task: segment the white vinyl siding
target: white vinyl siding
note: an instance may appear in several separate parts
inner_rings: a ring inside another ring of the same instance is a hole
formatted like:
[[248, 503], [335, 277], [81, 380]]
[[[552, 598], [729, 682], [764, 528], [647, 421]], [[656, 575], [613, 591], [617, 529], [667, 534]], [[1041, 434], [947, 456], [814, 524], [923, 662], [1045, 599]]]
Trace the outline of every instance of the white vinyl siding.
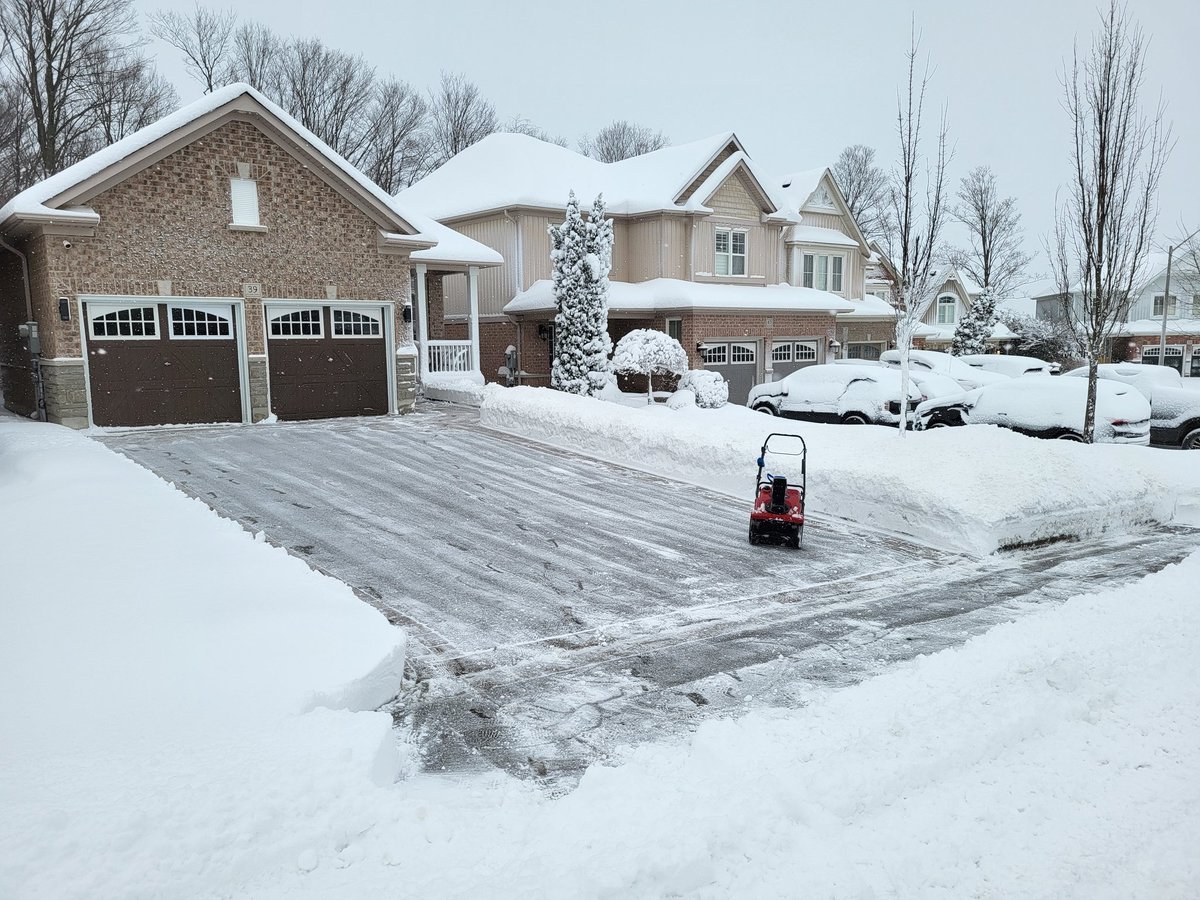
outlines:
[[715, 232], [715, 242], [714, 246], [715, 260], [714, 273], [719, 276], [746, 276], [747, 232], [728, 228], [717, 228]]
[[259, 208], [257, 187], [257, 183], [253, 179], [235, 177], [230, 179], [232, 214], [232, 224], [247, 226], [260, 226]]

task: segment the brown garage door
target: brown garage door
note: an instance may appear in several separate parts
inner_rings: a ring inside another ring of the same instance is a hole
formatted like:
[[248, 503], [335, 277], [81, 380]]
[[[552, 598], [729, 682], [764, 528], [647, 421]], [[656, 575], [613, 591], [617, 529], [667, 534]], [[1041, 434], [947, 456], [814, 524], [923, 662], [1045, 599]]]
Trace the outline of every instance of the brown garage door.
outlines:
[[271, 402], [272, 412], [281, 419], [296, 420], [349, 416], [382, 415], [388, 412], [387, 360], [383, 308], [376, 306], [297, 306], [269, 305], [266, 310]]
[[100, 426], [136, 426], [170, 424], [189, 424], [243, 421], [237, 338], [233, 305], [162, 303], [131, 298], [120, 301], [88, 302], [83, 306], [87, 330], [89, 388], [93, 423]]

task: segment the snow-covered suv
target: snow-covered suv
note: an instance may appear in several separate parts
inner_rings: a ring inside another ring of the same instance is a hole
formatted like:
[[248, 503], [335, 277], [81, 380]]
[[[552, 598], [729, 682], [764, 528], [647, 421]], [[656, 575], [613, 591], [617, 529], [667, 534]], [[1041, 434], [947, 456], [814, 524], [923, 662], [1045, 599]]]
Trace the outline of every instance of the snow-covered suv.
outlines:
[[[1184, 388], [1179, 373], [1171, 367], [1133, 363], [1115, 363], [1098, 365], [1099, 379], [1131, 385], [1139, 391], [1149, 400], [1151, 408], [1151, 443], [1200, 450], [1200, 392]], [[1087, 367], [1083, 367], [1067, 372], [1068, 376], [1087, 378]]]
[[774, 415], [818, 422], [899, 426], [901, 411], [906, 407], [910, 422], [912, 413], [922, 398], [920, 390], [913, 382], [908, 385], [908, 403], [901, 403], [900, 374], [880, 366], [868, 365], [818, 364], [795, 371], [779, 381], [760, 384], [751, 389], [747, 404], [753, 410]]

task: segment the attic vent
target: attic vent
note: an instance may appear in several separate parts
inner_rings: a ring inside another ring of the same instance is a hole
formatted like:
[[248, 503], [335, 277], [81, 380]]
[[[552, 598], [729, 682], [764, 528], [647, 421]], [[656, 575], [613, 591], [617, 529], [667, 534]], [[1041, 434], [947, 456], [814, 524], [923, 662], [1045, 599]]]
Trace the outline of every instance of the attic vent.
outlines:
[[236, 177], [230, 179], [232, 211], [232, 223], [236, 225], [260, 226], [257, 184], [253, 179]]

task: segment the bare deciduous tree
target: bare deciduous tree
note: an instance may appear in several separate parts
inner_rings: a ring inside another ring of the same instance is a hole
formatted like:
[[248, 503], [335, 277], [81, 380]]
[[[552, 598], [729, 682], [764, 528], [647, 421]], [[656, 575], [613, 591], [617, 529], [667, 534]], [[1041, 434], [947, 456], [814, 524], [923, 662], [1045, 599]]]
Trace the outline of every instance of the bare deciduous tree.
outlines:
[[355, 163], [362, 153], [369, 133], [368, 115], [375, 93], [375, 72], [361, 57], [327, 47], [319, 39], [296, 39], [287, 44], [277, 62], [276, 102], [302, 124], [340, 154]]
[[1004, 298], [1023, 283], [1025, 269], [1032, 257], [1022, 249], [1021, 216], [1014, 197], [999, 198], [995, 175], [988, 166], [976, 166], [961, 180], [957, 196], [959, 202], [950, 209], [951, 213], [968, 231], [970, 244], [967, 248], [953, 248], [947, 254], [952, 265], [963, 270], [982, 287], [997, 298]]
[[8, 77], [0, 78], [0, 203], [24, 189], [35, 180], [39, 157], [32, 129], [27, 95], [20, 84]]
[[2, 58], [4, 73], [22, 86], [39, 152], [39, 175], [49, 176], [92, 151], [95, 140], [95, 92], [92, 84], [112, 61], [132, 52], [139, 42], [134, 36], [134, 22], [130, 0], [0, 0], [0, 33], [3, 37]]
[[498, 130], [499, 122], [494, 106], [482, 96], [478, 86], [462, 75], [443, 72], [438, 90], [431, 92], [430, 109], [430, 127], [434, 168], [468, 147]]
[[1146, 43], [1141, 29], [1131, 20], [1126, 9], [1113, 0], [1102, 16], [1101, 28], [1082, 58], [1077, 47], [1070, 69], [1063, 73], [1064, 103], [1072, 125], [1071, 183], [1057, 212], [1050, 252], [1066, 317], [1077, 331], [1089, 370], [1084, 433], [1089, 442], [1094, 438], [1097, 365], [1118, 324], [1126, 318], [1133, 296], [1134, 283], [1150, 249], [1157, 216], [1157, 194], [1161, 175], [1173, 141], [1162, 102], [1147, 116], [1139, 99], [1145, 76]]
[[527, 135], [549, 143], [555, 144], [564, 148], [568, 146], [568, 140], [560, 135], [552, 135], [524, 117], [519, 115], [513, 117], [503, 124], [500, 130], [509, 133]]
[[[947, 140], [947, 120], [943, 109], [932, 160], [926, 159], [923, 144], [924, 106], [930, 76], [928, 63], [918, 75], [919, 38], [914, 29], [907, 54], [907, 78], [905, 95], [897, 92], [897, 132], [901, 160], [892, 175], [889, 196], [893, 225], [887, 239], [888, 251], [896, 269], [897, 280], [892, 289], [892, 301], [896, 311], [896, 344], [901, 364], [901, 398], [906, 397], [909, 383], [909, 361], [914, 333], [932, 304], [939, 285], [935, 276], [935, 262], [941, 251], [941, 232], [946, 214], [944, 192], [945, 172], [950, 156]], [[903, 414], [900, 419], [900, 434], [904, 436], [908, 420]]]
[[98, 131], [97, 142], [101, 146], [111, 144], [163, 117], [177, 105], [178, 97], [173, 86], [162, 77], [148, 60], [139, 56], [116, 53], [109, 57], [89, 81], [95, 126]]
[[281, 42], [275, 34], [259, 23], [247, 22], [237, 27], [232, 36], [228, 67], [224, 79], [229, 82], [243, 82], [266, 94], [275, 94], [277, 88], [276, 65], [281, 49]]
[[148, 16], [152, 33], [180, 51], [184, 56], [184, 64], [188, 72], [205, 86], [205, 93], [210, 93], [220, 86], [227, 70], [235, 23], [234, 13], [228, 10], [215, 10], [196, 3], [191, 13], [187, 14], [165, 10], [154, 11]]
[[422, 95], [405, 82], [393, 79], [381, 83], [377, 88], [370, 116], [370, 128], [362, 165], [366, 174], [389, 194], [393, 194], [409, 186], [428, 172], [429, 148], [429, 136], [427, 126], [427, 105]]
[[887, 234], [889, 226], [889, 180], [886, 172], [875, 162], [876, 154], [874, 149], [861, 144], [854, 144], [843, 149], [832, 169], [834, 177], [858, 226], [868, 240], [883, 238]]
[[611, 163], [647, 153], [668, 146], [669, 140], [662, 132], [624, 120], [616, 120], [602, 128], [593, 136], [584, 135], [579, 144], [580, 152], [602, 162]]

